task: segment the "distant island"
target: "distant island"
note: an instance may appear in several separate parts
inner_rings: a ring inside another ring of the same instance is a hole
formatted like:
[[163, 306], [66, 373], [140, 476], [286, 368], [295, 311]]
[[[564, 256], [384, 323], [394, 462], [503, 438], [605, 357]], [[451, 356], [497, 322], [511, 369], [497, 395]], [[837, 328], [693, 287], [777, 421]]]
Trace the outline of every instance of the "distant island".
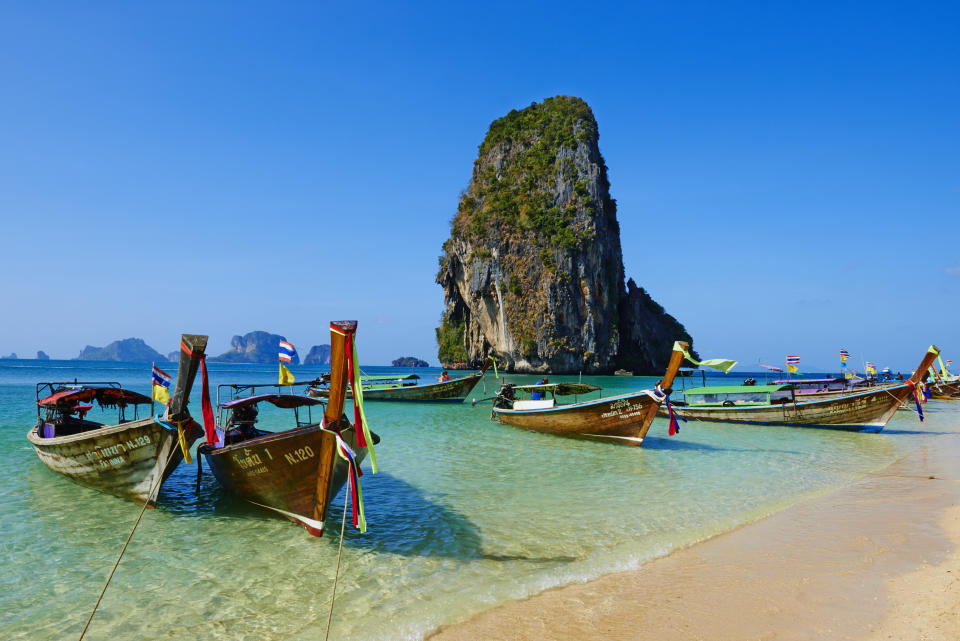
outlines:
[[17, 355], [16, 353], [12, 353], [6, 356], [0, 357], [0, 359], [8, 360], [14, 360], [18, 359]]
[[178, 350], [176, 351], [170, 352], [167, 356], [167, 360], [173, 362], [178, 362], [179, 360], [180, 351]]
[[408, 356], [406, 357], [401, 357], [392, 361], [392, 366], [397, 367], [430, 367], [429, 363], [423, 360]]
[[50, 358], [44, 351], [40, 350], [38, 350], [36, 356], [37, 360], [50, 360]]
[[[288, 340], [283, 336], [258, 330], [242, 335], [237, 335], [232, 338], [230, 350], [216, 357], [210, 359], [211, 362], [245, 363], [271, 364], [278, 362], [279, 342]], [[295, 355], [292, 360], [292, 364], [296, 365], [300, 364], [299, 356]]]
[[142, 338], [129, 338], [112, 342], [104, 348], [87, 345], [74, 360], [97, 361], [152, 362], [167, 360], [161, 354], [146, 344]]
[[303, 361], [303, 364], [308, 365], [329, 365], [331, 361], [331, 347], [328, 343], [321, 345], [316, 345], [311, 348]]

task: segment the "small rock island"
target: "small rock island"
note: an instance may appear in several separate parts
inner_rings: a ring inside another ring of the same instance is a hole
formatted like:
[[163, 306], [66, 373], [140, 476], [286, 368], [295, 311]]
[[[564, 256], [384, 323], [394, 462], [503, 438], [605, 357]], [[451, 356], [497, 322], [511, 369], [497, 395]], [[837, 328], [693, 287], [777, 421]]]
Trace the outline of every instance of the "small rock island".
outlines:
[[[444, 242], [436, 282], [444, 288], [445, 307], [436, 333], [439, 359], [444, 367], [479, 368], [490, 353], [505, 370], [530, 373], [610, 373], [619, 367], [640, 374], [663, 374], [675, 340], [693, 341], [683, 326], [631, 279], [625, 283], [616, 201], [610, 197], [607, 169], [598, 147], [598, 124], [590, 107], [581, 98], [558, 96], [510, 113], [492, 123], [480, 147], [469, 184], [451, 223], [450, 238]], [[653, 238], [631, 239], [631, 242], [661, 242]]]
[[144, 339], [136, 338], [129, 338], [115, 341], [102, 348], [87, 345], [74, 360], [99, 361], [148, 362], [154, 362], [167, 360], [161, 354], [145, 343]]
[[429, 362], [409, 356], [405, 357], [401, 357], [392, 361], [392, 366], [397, 367], [429, 367]]
[[315, 345], [309, 351], [303, 362], [306, 365], [329, 365], [331, 361], [331, 345], [327, 344]]
[[[231, 340], [231, 346], [228, 351], [210, 360], [214, 362], [270, 364], [278, 362], [279, 342], [287, 340], [284, 336], [258, 330], [242, 335], [235, 335]], [[294, 355], [291, 363], [297, 366], [300, 362], [299, 355]]]

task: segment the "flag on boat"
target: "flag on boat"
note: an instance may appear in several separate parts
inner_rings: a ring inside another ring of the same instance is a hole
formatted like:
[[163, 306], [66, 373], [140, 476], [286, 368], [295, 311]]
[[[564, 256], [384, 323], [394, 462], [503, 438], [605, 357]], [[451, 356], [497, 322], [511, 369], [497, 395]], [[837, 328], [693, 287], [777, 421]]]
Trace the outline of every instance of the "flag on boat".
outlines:
[[868, 361], [865, 364], [865, 370], [867, 374], [873, 375], [877, 375], [877, 371], [875, 366], [872, 362]]
[[152, 368], [152, 399], [163, 404], [168, 404], [170, 399], [169, 389], [171, 381], [171, 376], [160, 369], [154, 364]]
[[797, 373], [800, 360], [799, 355], [788, 355], [786, 358], [786, 364], [788, 372], [793, 373]]
[[292, 385], [295, 379], [293, 375], [284, 363], [291, 363], [296, 354], [296, 350], [293, 344], [285, 341], [279, 341], [279, 385]]
[[848, 350], [844, 349], [840, 349], [840, 356], [841, 362], [846, 363], [849, 358], [849, 354]]
[[845, 372], [844, 377], [847, 379], [852, 379], [856, 378], [856, 372], [855, 368], [851, 368], [850, 372]]
[[726, 359], [707, 359], [702, 361], [698, 361], [693, 358], [688, 351], [681, 346], [679, 342], [675, 342], [672, 350], [681, 352], [688, 361], [693, 364], [699, 366], [703, 366], [713, 368], [727, 373], [736, 365], [738, 361]]

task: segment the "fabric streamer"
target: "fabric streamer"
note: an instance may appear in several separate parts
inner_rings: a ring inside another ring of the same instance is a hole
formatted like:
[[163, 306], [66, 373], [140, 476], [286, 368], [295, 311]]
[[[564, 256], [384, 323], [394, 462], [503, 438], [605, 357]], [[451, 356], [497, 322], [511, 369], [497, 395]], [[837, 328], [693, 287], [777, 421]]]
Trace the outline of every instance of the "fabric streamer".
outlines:
[[190, 358], [199, 358], [201, 371], [202, 385], [202, 392], [201, 405], [206, 441], [209, 445], [214, 446], [216, 442], [215, 423], [210, 397], [208, 372], [206, 364], [206, 353], [195, 354], [182, 340], [180, 346], [182, 352]]
[[[669, 419], [669, 427], [668, 434], [672, 436], [679, 433], [680, 429], [678, 419], [678, 415], [673, 412], [670, 400], [670, 395], [664, 391], [658, 383], [655, 388], [657, 394], [661, 399], [661, 400], [666, 402]], [[684, 422], [688, 422], [685, 417], [679, 416]]]
[[189, 423], [192, 419], [186, 421], [180, 422], [175, 425], [166, 420], [166, 413], [155, 415], [155, 421], [168, 430], [178, 432], [178, 443], [184, 456], [184, 461], [189, 464], [193, 461], [190, 455], [189, 448], [183, 428], [184, 423]]
[[679, 342], [675, 342], [672, 350], [678, 351], [683, 353], [685, 358], [691, 363], [698, 366], [703, 366], [713, 368], [728, 373], [736, 365], [738, 361], [726, 359], [707, 359], [702, 361], [698, 361], [693, 358], [688, 351], [681, 346]]
[[916, 405], [916, 409], [918, 413], [919, 419], [922, 423], [924, 421], [924, 417], [920, 401], [920, 394], [915, 384], [912, 380], [908, 380], [907, 383], [911, 389]]
[[331, 330], [345, 337], [348, 374], [348, 382], [353, 392], [355, 426], [358, 446], [367, 448], [370, 456], [372, 472], [376, 474], [378, 470], [372, 438], [366, 418], [363, 404], [362, 383], [358, 364], [359, 360], [355, 342], [355, 332], [342, 332], [331, 325]]
[[341, 437], [338, 433], [333, 432], [337, 442], [337, 453], [348, 465], [348, 489], [352, 511], [352, 522], [362, 533], [366, 531], [366, 523], [362, 499], [362, 491], [359, 481], [362, 472], [356, 460], [356, 454]]

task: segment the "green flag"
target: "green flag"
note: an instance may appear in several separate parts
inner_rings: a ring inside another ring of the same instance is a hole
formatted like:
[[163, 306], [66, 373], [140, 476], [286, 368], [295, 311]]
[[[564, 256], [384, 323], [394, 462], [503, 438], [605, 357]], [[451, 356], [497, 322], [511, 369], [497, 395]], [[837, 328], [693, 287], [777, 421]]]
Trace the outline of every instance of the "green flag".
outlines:
[[738, 361], [725, 359], [709, 359], [702, 361], [698, 361], [693, 358], [686, 349], [681, 346], [679, 342], [675, 342], [673, 350], [682, 352], [687, 360], [694, 365], [708, 367], [720, 370], [727, 374], [736, 365]]

